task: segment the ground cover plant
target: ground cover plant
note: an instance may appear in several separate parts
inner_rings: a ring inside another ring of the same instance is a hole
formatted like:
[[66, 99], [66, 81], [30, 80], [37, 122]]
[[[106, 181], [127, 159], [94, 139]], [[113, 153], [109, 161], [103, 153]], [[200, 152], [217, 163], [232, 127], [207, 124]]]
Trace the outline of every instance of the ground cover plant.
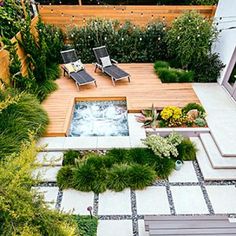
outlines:
[[[165, 107], [158, 113], [152, 104], [152, 108], [146, 109], [142, 111], [141, 110], [141, 114], [136, 116], [136, 120], [139, 122], [143, 123], [143, 126], [147, 128], [166, 127], [206, 127], [207, 125], [205, 118], [206, 116], [206, 112], [204, 108], [199, 104], [195, 103], [190, 103], [185, 106], [181, 108], [174, 106], [167, 106]], [[156, 114], [155, 116], [151, 115], [155, 113]]]
[[28, 235], [47, 236], [45, 235], [72, 236], [79, 235], [77, 223], [73, 217], [48, 209], [47, 205], [41, 195], [36, 191], [30, 188], [39, 182], [37, 179], [32, 179], [32, 172], [37, 166], [35, 160], [37, 152], [35, 147], [35, 143], [30, 140], [30, 144], [22, 144], [20, 153], [12, 155], [7, 157], [7, 160], [0, 160], [0, 189], [1, 193], [0, 198], [0, 235]]
[[0, 159], [4, 158], [14, 153], [18, 153], [20, 150], [21, 144], [29, 140], [29, 135], [33, 134], [36, 139], [42, 135], [45, 131], [46, 127], [48, 123], [48, 117], [46, 113], [42, 108], [37, 99], [32, 95], [22, 92], [21, 93], [16, 90], [12, 89], [8, 89], [4, 90], [0, 90], [0, 147]]
[[[103, 154], [94, 152], [83, 154], [81, 153], [74, 163], [68, 163], [61, 168], [57, 176], [57, 183], [60, 188], [73, 188], [78, 190], [87, 192], [92, 191], [99, 193], [106, 191], [108, 189], [115, 191], [121, 191], [126, 188], [137, 189], [143, 189], [146, 187], [151, 185], [157, 179], [164, 179], [168, 177], [175, 167], [175, 160], [194, 160], [196, 155], [196, 149], [193, 143], [188, 139], [174, 133], [166, 137], [162, 137], [155, 135], [147, 137], [144, 143], [148, 148], [118, 149], [112, 149]], [[191, 152], [191, 156], [187, 154]]]
[[97, 234], [98, 219], [95, 217], [85, 216], [81, 216], [77, 215], [79, 216], [75, 216], [75, 219], [77, 223], [79, 231], [79, 236], [96, 236]]

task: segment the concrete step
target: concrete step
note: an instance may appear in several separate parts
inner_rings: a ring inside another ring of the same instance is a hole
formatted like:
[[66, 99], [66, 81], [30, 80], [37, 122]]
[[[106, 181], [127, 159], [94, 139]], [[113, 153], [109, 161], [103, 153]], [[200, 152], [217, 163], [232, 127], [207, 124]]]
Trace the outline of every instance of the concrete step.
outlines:
[[198, 150], [197, 155], [197, 160], [202, 173], [204, 178], [204, 180], [212, 181], [217, 180], [236, 180], [236, 169], [215, 169], [213, 168], [206, 152], [202, 144], [201, 140], [197, 137], [191, 137], [193, 138], [189, 138], [196, 144]]
[[200, 138], [211, 163], [213, 168], [218, 169], [236, 169], [236, 158], [234, 157], [229, 157], [227, 158], [223, 157], [218, 148], [210, 133], [202, 133], [201, 135], [200, 133]]
[[56, 166], [60, 166], [62, 165], [63, 157], [63, 152], [40, 152], [37, 154], [36, 161], [36, 162], [44, 166], [49, 166], [51, 165]]

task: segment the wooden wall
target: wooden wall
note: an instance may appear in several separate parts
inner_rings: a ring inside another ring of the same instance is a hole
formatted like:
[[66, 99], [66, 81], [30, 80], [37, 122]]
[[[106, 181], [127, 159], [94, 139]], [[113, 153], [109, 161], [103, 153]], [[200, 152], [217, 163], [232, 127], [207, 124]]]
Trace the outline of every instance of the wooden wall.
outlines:
[[39, 10], [40, 13], [44, 22], [49, 24], [53, 24], [65, 30], [68, 25], [84, 25], [89, 18], [95, 18], [118, 19], [121, 23], [127, 20], [131, 21], [136, 25], [144, 26], [149, 22], [156, 19], [163, 20], [169, 25], [173, 20], [184, 12], [190, 10], [195, 10], [202, 14], [204, 17], [209, 18], [213, 17], [217, 6], [83, 6], [75, 5], [71, 6], [65, 5], [40, 5]]
[[[0, 48], [0, 77], [4, 82], [8, 83], [9, 81], [9, 54], [7, 50], [4, 50], [4, 46], [1, 50]], [[26, 56], [23, 50], [17, 45], [17, 53], [21, 61], [22, 65], [21, 71], [24, 76], [25, 74], [26, 76], [27, 72]], [[35, 27], [37, 23], [38, 19], [38, 17], [36, 17], [32, 20], [31, 29], [33, 34], [35, 35], [36, 33]], [[17, 33], [16, 36], [19, 40], [20, 38], [20, 33]], [[15, 37], [11, 39], [12, 42], [16, 42], [16, 38]]]

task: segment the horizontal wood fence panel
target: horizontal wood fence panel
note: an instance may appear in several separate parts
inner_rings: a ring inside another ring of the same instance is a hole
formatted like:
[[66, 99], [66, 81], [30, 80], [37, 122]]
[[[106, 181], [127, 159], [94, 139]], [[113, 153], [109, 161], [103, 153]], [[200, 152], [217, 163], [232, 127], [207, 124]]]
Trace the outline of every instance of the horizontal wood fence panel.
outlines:
[[[9, 75], [10, 77], [9, 70], [9, 54], [7, 50], [2, 49], [1, 51], [0, 49], [0, 79], [7, 83], [9, 82]], [[20, 48], [17, 42], [17, 53], [21, 62], [22, 65], [21, 72], [24, 75], [28, 74], [27, 73], [27, 68], [26, 57], [25, 53], [21, 47]], [[36, 16], [32, 21], [31, 26], [32, 33], [35, 35], [36, 33], [35, 27], [37, 23], [38, 19]], [[15, 37], [11, 39], [11, 41], [12, 43], [17, 41], [16, 38], [21, 40], [20, 33], [17, 33]]]
[[85, 25], [88, 20], [92, 18], [100, 18], [118, 20], [123, 24], [126, 20], [130, 20], [133, 24], [141, 26], [145, 26], [148, 22], [156, 20], [161, 20], [165, 22], [170, 25], [173, 20], [186, 11], [192, 10], [196, 10], [206, 18], [211, 19], [214, 15], [217, 6], [76, 6], [61, 5], [53, 6], [55, 5], [48, 6], [40, 5], [39, 10], [43, 21], [48, 24], [53, 24], [65, 30], [69, 25], [76, 25], [80, 26]]

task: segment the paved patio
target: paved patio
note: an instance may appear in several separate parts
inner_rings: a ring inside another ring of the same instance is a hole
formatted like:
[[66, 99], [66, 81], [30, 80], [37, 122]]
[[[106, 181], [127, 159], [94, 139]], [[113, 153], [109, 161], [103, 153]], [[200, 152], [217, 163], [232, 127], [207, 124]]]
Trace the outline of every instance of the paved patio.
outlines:
[[[45, 182], [40, 185], [39, 191], [45, 193], [45, 199], [49, 202], [50, 206], [72, 214], [88, 215], [87, 206], [93, 206], [93, 214], [99, 218], [98, 236], [126, 236], [130, 235], [141, 236], [149, 235], [144, 230], [144, 215], [171, 215], [220, 214], [225, 214], [232, 217], [236, 217], [236, 204], [235, 200], [236, 196], [236, 181], [204, 181], [197, 162], [186, 162], [180, 171], [175, 171], [169, 178], [169, 180], [157, 181], [152, 185], [143, 190], [139, 190], [135, 191], [128, 189], [118, 193], [109, 191], [99, 194], [94, 194], [92, 191], [87, 193], [69, 189], [61, 191], [56, 187], [55, 178]], [[44, 173], [44, 179], [50, 179], [47, 173]], [[47, 167], [45, 168], [53, 169], [57, 167]]]

